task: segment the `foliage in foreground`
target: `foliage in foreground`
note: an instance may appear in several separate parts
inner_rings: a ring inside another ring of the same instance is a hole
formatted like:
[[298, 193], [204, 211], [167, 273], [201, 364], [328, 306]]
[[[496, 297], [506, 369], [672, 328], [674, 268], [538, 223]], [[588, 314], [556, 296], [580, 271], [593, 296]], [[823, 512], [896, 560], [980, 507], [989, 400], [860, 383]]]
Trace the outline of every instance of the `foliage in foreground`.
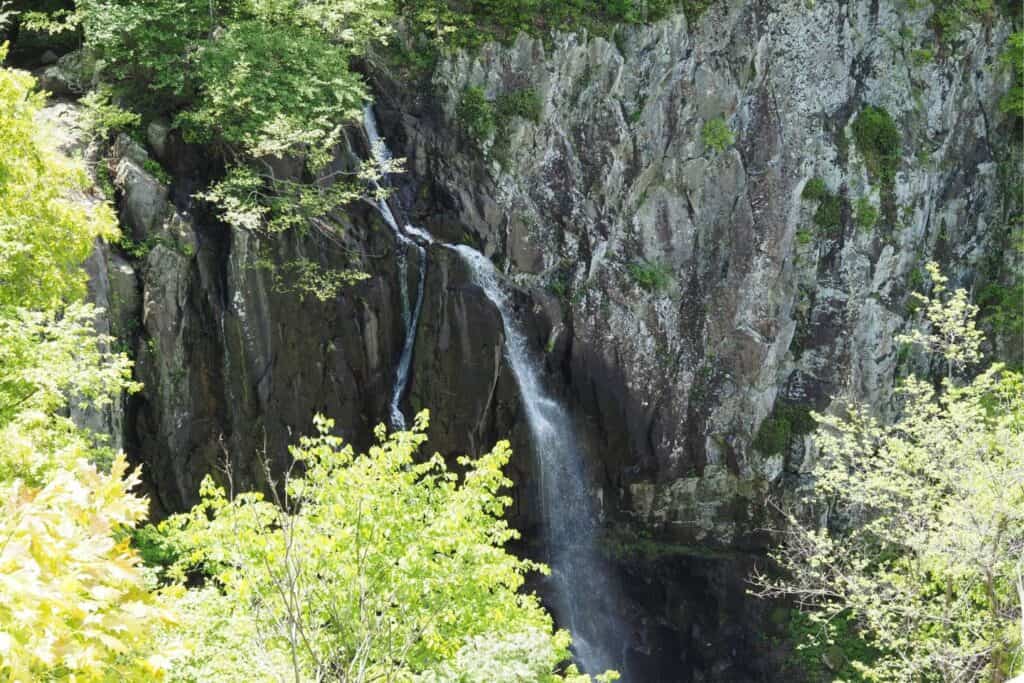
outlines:
[[[412, 431], [387, 435], [378, 427], [379, 445], [362, 455], [329, 434], [333, 422], [317, 417], [318, 436], [304, 438], [291, 450], [302, 476], [290, 472], [279, 485], [281, 497], [271, 501], [256, 493], [230, 494], [207, 479], [202, 486], [203, 501], [189, 513], [169, 519], [160, 526], [167, 542], [180, 556], [169, 572], [181, 580], [200, 571], [217, 587], [192, 596], [185, 606], [197, 646], [176, 677], [181, 680], [237, 680], [223, 671], [223, 657], [255, 659], [249, 663], [285, 679], [321, 681], [519, 681], [590, 680], [571, 671], [564, 676], [555, 672], [568, 655], [569, 634], [553, 631], [552, 621], [533, 595], [520, 592], [526, 572], [545, 568], [507, 553], [502, 546], [517, 535], [501, 517], [510, 500], [499, 492], [510, 483], [501, 472], [510, 455], [507, 442], [478, 459], [459, 459], [465, 474], [450, 472], [439, 455], [419, 463], [414, 456], [426, 437], [427, 415], [422, 413]], [[225, 617], [224, 605], [235, 606]]]
[[86, 173], [57, 153], [37, 118], [43, 100], [31, 92], [35, 82], [26, 74], [0, 67], [0, 502], [0, 679], [16, 681], [71, 680], [85, 681], [148, 680], [158, 676], [168, 662], [151, 650], [153, 632], [174, 616], [148, 587], [137, 556], [124, 539], [124, 531], [146, 516], [146, 501], [130, 493], [139, 473], [129, 473], [123, 456], [115, 456], [93, 436], [75, 427], [65, 414], [70, 403], [99, 407], [129, 385], [130, 362], [122, 355], [102, 351], [93, 323], [96, 310], [79, 302], [84, 290], [84, 273], [80, 266], [96, 238], [116, 235], [110, 208], [85, 202]]
[[946, 681], [1001, 680], [1024, 669], [1022, 651], [1024, 580], [1024, 378], [996, 363], [965, 383], [954, 378], [978, 361], [981, 336], [972, 323], [977, 311], [962, 289], [949, 294], [936, 266], [932, 263], [933, 298], [923, 298], [929, 329], [908, 335], [903, 341], [924, 346], [945, 360], [947, 373], [938, 388], [927, 380], [911, 376], [899, 390], [904, 410], [894, 424], [881, 424], [865, 406], [852, 406], [846, 415], [816, 416], [821, 425], [814, 438], [822, 454], [807, 504], [827, 512], [828, 524], [819, 528], [790, 515], [784, 544], [774, 555], [784, 573], [779, 577], [760, 573], [753, 578], [758, 595], [794, 599], [826, 637], [834, 620], [850, 621], [865, 644], [849, 664], [864, 681]]

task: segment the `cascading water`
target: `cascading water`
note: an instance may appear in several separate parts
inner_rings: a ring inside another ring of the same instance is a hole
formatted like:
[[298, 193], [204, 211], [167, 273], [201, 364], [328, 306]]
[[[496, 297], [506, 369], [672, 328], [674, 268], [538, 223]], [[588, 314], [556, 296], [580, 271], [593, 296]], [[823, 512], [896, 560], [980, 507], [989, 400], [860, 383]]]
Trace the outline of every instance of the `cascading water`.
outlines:
[[[423, 231], [407, 225], [405, 231], [400, 228], [386, 200], [381, 198], [374, 204], [395, 235], [398, 243], [398, 260], [403, 321], [405, 328], [405, 336], [398, 364], [390, 402], [390, 420], [393, 429], [400, 430], [407, 428], [407, 421], [400, 407], [408, 382], [418, 323], [423, 301], [427, 264], [427, 252], [422, 246], [407, 236], [406, 232], [414, 234], [422, 240], [430, 241]], [[387, 163], [391, 158], [390, 153], [379, 134], [372, 106], [368, 105], [364, 108], [364, 127], [375, 159], [383, 174], [387, 173]], [[411, 310], [407, 287], [407, 253], [411, 249], [417, 252], [419, 259], [419, 268], [416, 294]]]
[[547, 561], [551, 569], [553, 609], [556, 619], [572, 633], [578, 661], [586, 673], [600, 673], [607, 669], [622, 669], [626, 662], [624, 656], [617, 660], [612, 653], [623, 653], [629, 643], [629, 631], [616, 615], [620, 607], [620, 593], [609, 566], [601, 557], [596, 546], [597, 516], [589, 492], [582, 454], [579, 450], [570, 418], [565, 408], [545, 392], [541, 380], [540, 366], [515, 322], [509, 302], [492, 263], [479, 252], [465, 245], [447, 246], [456, 252], [468, 266], [475, 282], [499, 311], [504, 327], [507, 357], [518, 384], [539, 467]]
[[[466, 262], [473, 279], [499, 311], [505, 332], [506, 354], [519, 388], [538, 465], [547, 562], [551, 569], [551, 607], [557, 622], [571, 631], [577, 660], [585, 672], [600, 673], [607, 669], [623, 670], [630, 633], [617, 616], [620, 608], [620, 592], [609, 567], [596, 549], [597, 518], [571, 420], [565, 408], [543, 390], [540, 366], [515, 322], [510, 305], [493, 265], [485, 256], [468, 246], [444, 244]], [[402, 248], [399, 259], [406, 337], [396, 374], [391, 404], [391, 417], [394, 428], [405, 428], [406, 421], [398, 406], [406, 388], [419, 314], [422, 305], [427, 253], [420, 243], [435, 242], [429, 234], [410, 224], [401, 229], [386, 201], [378, 199], [377, 208], [394, 233]], [[420, 276], [415, 302], [410, 312], [405, 287], [406, 271], [405, 252], [411, 247], [420, 254]], [[365, 128], [377, 162], [383, 171], [391, 157], [378, 132], [372, 109], [367, 105], [364, 114]]]

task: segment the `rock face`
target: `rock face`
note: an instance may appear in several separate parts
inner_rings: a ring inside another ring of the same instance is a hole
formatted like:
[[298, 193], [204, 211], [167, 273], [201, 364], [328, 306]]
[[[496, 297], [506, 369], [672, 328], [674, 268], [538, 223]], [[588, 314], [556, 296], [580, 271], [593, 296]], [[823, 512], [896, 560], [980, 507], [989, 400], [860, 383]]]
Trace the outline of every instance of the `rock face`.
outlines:
[[[106, 164], [114, 185], [125, 240], [119, 248], [100, 246], [88, 264], [97, 301], [116, 300], [122, 303], [112, 308], [120, 336], [136, 360], [136, 378], [144, 384], [143, 391], [128, 398], [123, 430], [112, 426], [123, 438], [130, 455], [143, 465], [155, 517], [186, 509], [197, 501], [200, 480], [209, 473], [224, 479], [227, 468], [238, 489], [266, 486], [267, 468], [276, 474], [287, 460], [287, 446], [310, 429], [315, 411], [337, 418], [340, 434], [364, 446], [383, 413], [403, 330], [396, 314], [399, 294], [390, 235], [369, 208], [336, 215], [329, 231], [290, 236], [270, 242], [220, 224], [192, 199], [192, 189], [203, 182], [204, 162], [172, 135], [160, 135], [159, 156], [180, 180], [170, 181], [147, 151], [124, 136], [116, 141]], [[356, 268], [378, 275], [326, 303], [297, 291], [292, 264], [302, 260], [337, 269]]]
[[[609, 513], [665, 540], [733, 547], [755, 543], [766, 518], [765, 497], [799, 478], [811, 466], [808, 411], [836, 409], [844, 399], [862, 400], [889, 412], [894, 379], [918, 358], [901, 354], [894, 337], [918, 322], [907, 303], [928, 259], [939, 260], [957, 285], [977, 289], [1013, 271], [1012, 255], [1002, 258], [1009, 216], [1020, 209], [1019, 200], [1001, 185], [1014, 163], [1007, 155], [1013, 124], [997, 108], [1010, 76], [995, 66], [1010, 28], [1007, 22], [967, 27], [955, 43], [939, 45], [926, 24], [929, 10], [910, 11], [901, 3], [808, 3], [800, 2], [718, 2], [693, 24], [681, 13], [650, 27], [617, 30], [610, 39], [565, 34], [547, 42], [522, 36], [510, 47], [494, 45], [441, 62], [427, 88], [405, 88], [378, 74], [382, 115], [397, 152], [406, 154], [422, 221], [449, 240], [468, 232], [532, 297], [552, 336], [549, 364], [589, 430], [593, 456], [603, 477]], [[494, 137], [473, 141], [459, 117], [459, 100], [471, 86], [495, 101], [528, 93], [541, 103], [537, 120], [501, 116]], [[715, 147], [715, 127], [729, 130]]]

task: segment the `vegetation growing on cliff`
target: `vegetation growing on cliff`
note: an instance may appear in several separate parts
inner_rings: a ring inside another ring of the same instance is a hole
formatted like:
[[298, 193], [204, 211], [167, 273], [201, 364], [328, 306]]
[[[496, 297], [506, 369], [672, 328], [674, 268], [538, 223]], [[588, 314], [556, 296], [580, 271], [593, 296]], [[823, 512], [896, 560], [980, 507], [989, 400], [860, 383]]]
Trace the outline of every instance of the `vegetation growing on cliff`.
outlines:
[[1024, 118], [1024, 31], [1018, 31], [1010, 36], [1006, 49], [1001, 57], [1001, 63], [1011, 71], [1012, 84], [1009, 90], [1002, 98], [1000, 102], [1000, 107], [1003, 111], [1014, 115], [1019, 118]]
[[[133, 122], [110, 101], [129, 105], [145, 122], [160, 117], [169, 118], [187, 141], [202, 143], [222, 157], [228, 174], [208, 191], [205, 197], [221, 208], [227, 221], [248, 229], [277, 231], [311, 225], [327, 229], [323, 218], [330, 210], [363, 194], [369, 167], [346, 172], [329, 166], [341, 140], [343, 125], [358, 119], [368, 94], [361, 77], [349, 67], [373, 41], [386, 41], [394, 11], [390, 0], [322, 1], [276, 0], [272, 2], [184, 0], [78, 0], [73, 11], [28, 18], [35, 25], [59, 31], [67, 26], [80, 27], [87, 51], [105, 88], [92, 109], [99, 114], [98, 133], [104, 134], [116, 125]], [[298, 173], [286, 172], [272, 162], [283, 159], [300, 160]]]
[[717, 0], [548, 0], [486, 0], [468, 3], [457, 0], [396, 0], [397, 12], [430, 38], [434, 47], [476, 47], [490, 40], [511, 41], [517, 34], [542, 35], [554, 30], [576, 30], [583, 28], [601, 35], [607, 35], [620, 25], [652, 22], [664, 18], [674, 10], [681, 9], [692, 24]]
[[816, 177], [809, 180], [805, 185], [801, 195], [802, 199], [813, 202], [817, 202], [817, 207], [813, 216], [816, 234], [824, 238], [838, 238], [842, 232], [842, 218], [843, 200], [839, 195], [830, 191], [823, 179]]
[[977, 312], [963, 290], [948, 292], [945, 278], [931, 264], [932, 296], [921, 296], [926, 327], [902, 338], [942, 357], [947, 372], [938, 388], [926, 379], [910, 377], [898, 391], [903, 403], [900, 419], [889, 425], [879, 421], [866, 406], [850, 406], [845, 415], [814, 416], [822, 423], [814, 437], [822, 454], [807, 501], [815, 510], [827, 512], [828, 524], [819, 526], [790, 513], [783, 545], [774, 555], [784, 574], [754, 576], [759, 595], [793, 599], [821, 629], [805, 631], [811, 639], [829, 636], [829, 625], [836, 617], [851, 624], [863, 645], [840, 654], [863, 680], [909, 681], [1003, 679], [1021, 669], [1020, 657], [1024, 575], [1024, 476], [1019, 458], [1024, 441], [1024, 378], [996, 363], [969, 380], [959, 379], [980, 361], [980, 334], [972, 322]]
[[705, 148], [713, 151], [717, 153], [721, 153], [735, 142], [735, 135], [728, 125], [724, 118], [712, 118], [705, 122], [701, 130], [701, 140]]
[[672, 283], [672, 271], [668, 265], [657, 261], [640, 260], [627, 264], [626, 270], [634, 282], [647, 292], [654, 293], [665, 291]]
[[895, 195], [896, 177], [901, 157], [902, 136], [889, 112], [883, 108], [872, 106], [867, 106], [859, 112], [851, 125], [852, 136], [857, 149], [864, 160], [869, 179], [880, 187], [882, 210], [889, 224], [896, 224], [897, 210]]

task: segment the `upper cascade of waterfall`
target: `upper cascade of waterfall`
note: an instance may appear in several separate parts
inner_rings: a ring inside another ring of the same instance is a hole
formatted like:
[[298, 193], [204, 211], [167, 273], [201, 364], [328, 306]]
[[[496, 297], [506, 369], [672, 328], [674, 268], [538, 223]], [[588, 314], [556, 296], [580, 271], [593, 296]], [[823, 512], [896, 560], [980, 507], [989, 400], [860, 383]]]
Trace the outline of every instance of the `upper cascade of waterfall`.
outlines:
[[378, 127], [372, 104], [368, 103], [363, 108], [364, 126], [371, 148], [371, 153], [384, 174], [385, 170], [383, 168], [387, 162], [392, 161], [392, 156], [390, 152], [379, 133]]
[[[432, 243], [432, 239], [426, 232], [407, 224], [404, 229], [400, 227], [386, 198], [378, 197], [374, 204], [385, 221], [389, 225], [399, 244], [396, 256], [400, 281], [399, 288], [402, 306], [402, 316], [405, 327], [405, 335], [396, 371], [389, 408], [392, 429], [406, 429], [408, 422], [401, 408], [401, 402], [408, 386], [418, 324], [423, 303], [428, 260], [427, 253], [421, 243]], [[364, 107], [364, 128], [382, 180], [386, 182], [390, 169], [391, 153], [379, 133], [372, 105], [368, 104]], [[418, 272], [416, 293], [411, 306], [407, 283], [408, 262], [407, 252], [410, 247], [418, 254]], [[418, 239], [411, 239], [410, 234]]]

